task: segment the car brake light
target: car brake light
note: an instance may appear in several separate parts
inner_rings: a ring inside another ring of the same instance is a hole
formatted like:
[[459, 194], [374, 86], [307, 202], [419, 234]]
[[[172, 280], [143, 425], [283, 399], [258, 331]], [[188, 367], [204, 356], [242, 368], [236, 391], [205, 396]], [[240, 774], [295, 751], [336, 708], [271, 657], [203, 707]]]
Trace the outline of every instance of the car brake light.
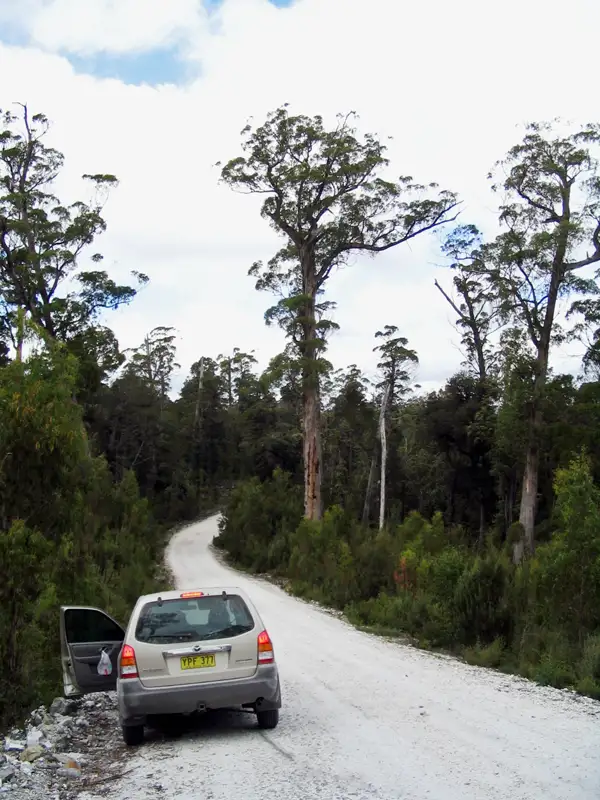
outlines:
[[134, 648], [129, 645], [124, 645], [121, 651], [120, 658], [120, 675], [121, 679], [134, 678], [139, 678]]
[[187, 592], [184, 592], [180, 594], [180, 598], [188, 598], [203, 597], [204, 593], [200, 591], [191, 591]]
[[274, 652], [272, 643], [266, 630], [259, 634], [258, 639], [258, 660], [259, 664], [266, 664], [274, 662]]

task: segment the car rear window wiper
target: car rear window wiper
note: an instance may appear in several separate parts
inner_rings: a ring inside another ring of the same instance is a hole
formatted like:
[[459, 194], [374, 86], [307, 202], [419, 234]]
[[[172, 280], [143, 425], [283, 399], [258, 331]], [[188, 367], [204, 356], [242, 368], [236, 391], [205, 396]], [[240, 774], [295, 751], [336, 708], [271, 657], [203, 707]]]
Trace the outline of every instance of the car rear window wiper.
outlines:
[[163, 639], [173, 640], [182, 639], [188, 640], [192, 638], [195, 634], [188, 632], [173, 632], [175, 633], [161, 634], [152, 634], [145, 637], [145, 640], [150, 641], [150, 640]]
[[239, 625], [232, 625], [217, 631], [210, 632], [210, 633], [203, 637], [203, 639], [212, 639], [219, 638], [223, 636], [232, 635], [238, 635], [252, 630], [252, 626], [243, 625], [237, 624]]

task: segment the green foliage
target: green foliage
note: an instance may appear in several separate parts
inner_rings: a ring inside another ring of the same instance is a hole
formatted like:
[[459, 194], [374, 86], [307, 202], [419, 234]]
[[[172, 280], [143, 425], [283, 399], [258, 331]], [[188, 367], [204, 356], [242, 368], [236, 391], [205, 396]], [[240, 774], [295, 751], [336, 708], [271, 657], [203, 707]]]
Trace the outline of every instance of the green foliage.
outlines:
[[151, 331], [145, 338], [143, 343], [132, 351], [126, 367], [126, 373], [137, 377], [158, 394], [161, 404], [165, 403], [171, 383], [172, 371], [180, 365], [175, 362], [175, 335], [170, 327], [159, 326]]
[[373, 349], [379, 354], [378, 368], [382, 373], [383, 380], [380, 386], [386, 385], [390, 386], [389, 403], [393, 406], [409, 392], [409, 385], [411, 377], [411, 368], [418, 364], [418, 357], [415, 351], [407, 347], [408, 341], [405, 337], [397, 336], [398, 328], [392, 325], [386, 325], [382, 331], [376, 331], [375, 338], [383, 341]]
[[588, 678], [600, 683], [600, 632], [589, 636], [586, 640], [583, 649], [583, 654], [581, 664], [580, 673], [582, 679]]
[[289, 475], [276, 468], [272, 480], [262, 483], [256, 477], [237, 486], [231, 494], [227, 508], [221, 522], [221, 533], [215, 540], [215, 545], [227, 550], [236, 562], [260, 572], [277, 569], [289, 559], [291, 550], [290, 537], [297, 526], [302, 514], [302, 500], [298, 487], [293, 485]]
[[[108, 192], [118, 182], [113, 175], [83, 175], [92, 192], [92, 201], [63, 204], [53, 193], [64, 164], [64, 155], [44, 143], [50, 121], [42, 114], [31, 115], [24, 105], [20, 117], [8, 112], [1, 112], [0, 151], [0, 333], [0, 339], [18, 343], [18, 314], [24, 314], [53, 338], [66, 341], [92, 327], [101, 312], [127, 304], [135, 297], [136, 288], [118, 285], [102, 270], [81, 270], [78, 263], [82, 254], [105, 229], [106, 224], [101, 214]], [[148, 281], [146, 276], [135, 272], [134, 277], [139, 286]], [[103, 256], [94, 253], [92, 262], [100, 263]]]
[[479, 641], [488, 644], [500, 635], [507, 638], [509, 622], [506, 604], [506, 595], [509, 566], [503, 558], [490, 553], [483, 558], [476, 557], [469, 569], [464, 572], [456, 586], [455, 601], [461, 641], [465, 644], [472, 644]]
[[[370, 134], [359, 138], [353, 124], [356, 114], [340, 115], [336, 127], [327, 131], [321, 117], [292, 116], [284, 106], [269, 114], [263, 125], [254, 130], [248, 125], [242, 133], [244, 155], [230, 161], [222, 168], [222, 181], [236, 189], [265, 195], [261, 212], [277, 233], [287, 236], [289, 242], [263, 270], [262, 265], [254, 268], [261, 289], [275, 290], [283, 284], [293, 287], [290, 296], [318, 290], [334, 268], [345, 263], [351, 251], [377, 252], [394, 246], [445, 222], [456, 205], [456, 197], [450, 192], [436, 192], [437, 186], [423, 187], [404, 176], [397, 182], [386, 181], [380, 174], [388, 164], [384, 145]], [[313, 251], [315, 287], [303, 286], [295, 258], [309, 249]], [[423, 198], [426, 188], [434, 197]]]
[[69, 498], [70, 487], [64, 476], [75, 469], [85, 452], [85, 436], [81, 421], [81, 409], [71, 400], [76, 378], [76, 362], [61, 346], [54, 346], [23, 362], [12, 362], [0, 371], [0, 519], [6, 528], [10, 527], [9, 519], [26, 519], [31, 527], [43, 529], [48, 538], [56, 539], [65, 517], [65, 503]]
[[596, 633], [587, 637], [584, 643], [582, 656], [578, 671], [578, 680], [576, 684], [576, 688], [578, 692], [595, 698], [600, 700], [600, 633]]
[[497, 302], [494, 286], [480, 282], [477, 273], [478, 262], [477, 249], [481, 242], [480, 232], [473, 225], [462, 225], [451, 232], [442, 248], [443, 252], [451, 261], [451, 268], [453, 272], [453, 283], [457, 296], [455, 301], [436, 280], [435, 284], [456, 315], [456, 324], [462, 335], [461, 342], [465, 356], [465, 366], [470, 375], [475, 375], [483, 385], [496, 373], [499, 353], [494, 350], [491, 341], [492, 335], [502, 327], [505, 321], [502, 311]]
[[497, 668], [502, 665], [505, 655], [505, 645], [503, 639], [498, 637], [491, 643], [485, 646], [478, 645], [471, 647], [467, 647], [464, 652], [465, 660], [469, 663], [478, 666], [492, 668]]
[[120, 483], [114, 483], [104, 458], [94, 458], [87, 453], [81, 409], [71, 398], [77, 372], [73, 357], [55, 344], [22, 362], [14, 362], [0, 370], [0, 725], [15, 717], [19, 710], [56, 694], [61, 686], [59, 641], [57, 635], [58, 607], [62, 604], [89, 604], [104, 607], [125, 622], [136, 597], [157, 585], [156, 565], [159, 560], [163, 534], [151, 519], [147, 500], [141, 499], [135, 476], [129, 471]]

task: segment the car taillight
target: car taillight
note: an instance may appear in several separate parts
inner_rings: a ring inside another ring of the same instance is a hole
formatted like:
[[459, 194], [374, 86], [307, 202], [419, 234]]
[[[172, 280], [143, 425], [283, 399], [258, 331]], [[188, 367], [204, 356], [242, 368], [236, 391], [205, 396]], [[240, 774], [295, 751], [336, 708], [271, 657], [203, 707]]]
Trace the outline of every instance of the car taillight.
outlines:
[[266, 630], [259, 634], [258, 639], [258, 660], [259, 664], [266, 664], [274, 662], [274, 652], [272, 643]]
[[120, 679], [135, 678], [139, 678], [134, 648], [129, 645], [125, 645], [121, 650], [120, 659]]

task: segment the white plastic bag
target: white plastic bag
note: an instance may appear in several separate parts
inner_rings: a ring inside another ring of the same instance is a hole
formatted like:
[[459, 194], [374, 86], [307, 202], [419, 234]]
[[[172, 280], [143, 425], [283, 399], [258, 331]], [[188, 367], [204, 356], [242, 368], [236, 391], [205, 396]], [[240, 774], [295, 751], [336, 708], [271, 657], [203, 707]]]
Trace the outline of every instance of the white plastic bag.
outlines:
[[40, 729], [32, 728], [27, 731], [27, 747], [32, 747], [36, 745], [42, 744], [43, 733]]
[[111, 660], [109, 656], [105, 650], [103, 650], [98, 664], [97, 670], [99, 675], [106, 676], [110, 675], [112, 672], [112, 664]]

